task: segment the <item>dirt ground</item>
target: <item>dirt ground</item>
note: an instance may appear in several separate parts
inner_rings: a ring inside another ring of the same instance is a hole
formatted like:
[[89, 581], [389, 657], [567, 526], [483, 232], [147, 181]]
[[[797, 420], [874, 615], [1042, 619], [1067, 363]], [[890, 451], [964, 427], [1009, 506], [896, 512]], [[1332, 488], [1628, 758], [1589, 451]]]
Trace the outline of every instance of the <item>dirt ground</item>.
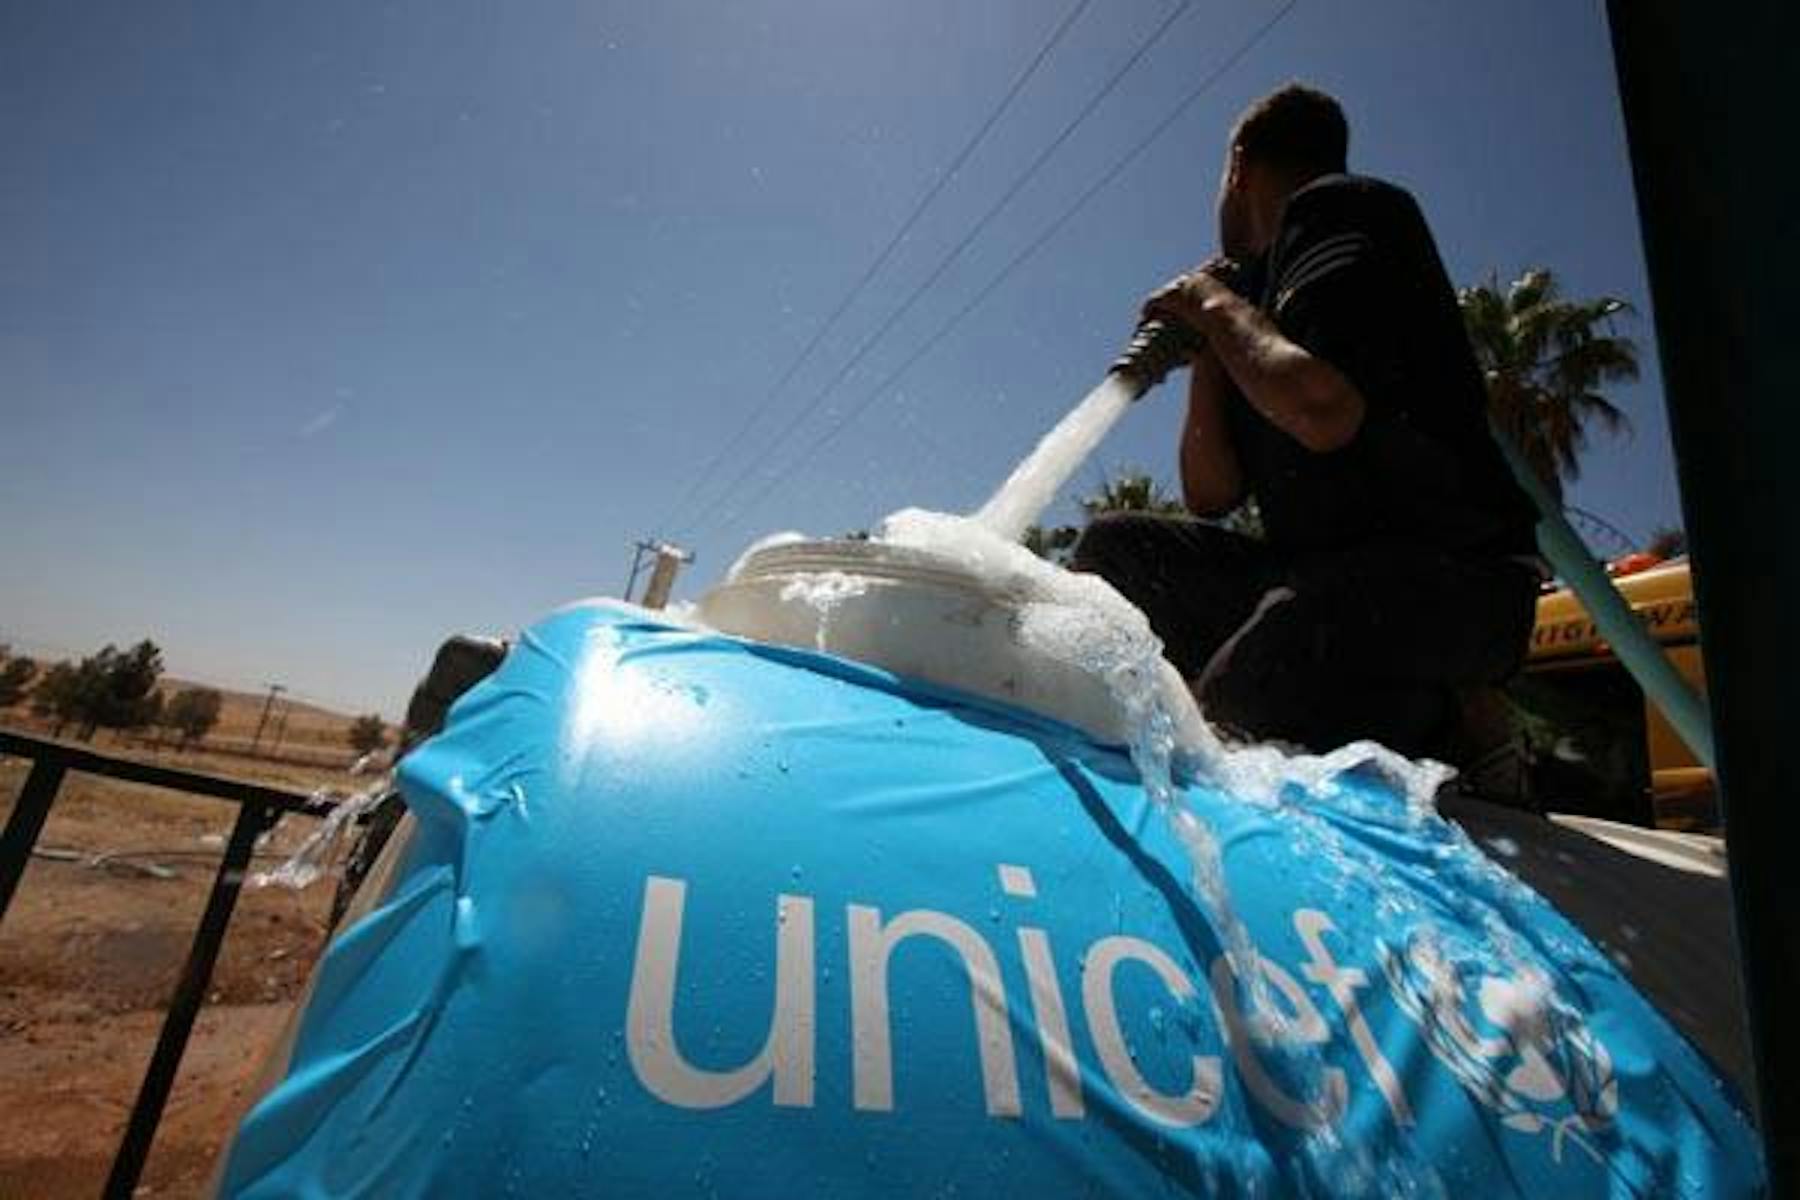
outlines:
[[[234, 804], [87, 776], [69, 775], [0, 930], [0, 1197], [91, 1197], [100, 1193], [236, 813]], [[248, 1103], [268, 1047], [284, 1026], [325, 939], [333, 882], [328, 876], [305, 891], [245, 887], [143, 1179], [140, 1196], [204, 1195], [218, 1154]], [[171, 765], [309, 791], [320, 784], [345, 791], [361, 783], [341, 773], [199, 752], [159, 757]], [[288, 816], [259, 850], [258, 868], [285, 859], [316, 822]], [[0, 822], [9, 814], [28, 765], [0, 756]], [[103, 734], [95, 750], [158, 759], [157, 755], [110, 743]]]

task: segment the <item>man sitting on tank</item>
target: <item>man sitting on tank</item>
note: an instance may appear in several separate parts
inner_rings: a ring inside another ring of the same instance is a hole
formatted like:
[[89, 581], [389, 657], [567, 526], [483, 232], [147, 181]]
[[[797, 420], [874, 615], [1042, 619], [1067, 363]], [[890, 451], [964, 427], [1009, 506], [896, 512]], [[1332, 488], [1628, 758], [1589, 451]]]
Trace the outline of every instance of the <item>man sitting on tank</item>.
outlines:
[[[1143, 312], [1184, 329], [1192, 344], [1187, 410], [1178, 453], [1184, 498], [1193, 518], [1115, 512], [1092, 522], [1073, 551], [1075, 568], [1100, 574], [1144, 611], [1211, 720], [1237, 736], [1323, 750], [1366, 737], [1411, 755], [1442, 754], [1461, 690], [1503, 680], [1522, 664], [1540, 578], [1530, 502], [1513, 481], [1486, 424], [1484, 386], [1431, 233], [1411, 195], [1391, 183], [1347, 173], [1348, 126], [1338, 102], [1317, 90], [1290, 84], [1250, 106], [1231, 133], [1218, 200], [1219, 255], [1152, 294]], [[1226, 516], [1251, 498], [1261, 514], [1262, 538], [1243, 537], [1202, 520]]]

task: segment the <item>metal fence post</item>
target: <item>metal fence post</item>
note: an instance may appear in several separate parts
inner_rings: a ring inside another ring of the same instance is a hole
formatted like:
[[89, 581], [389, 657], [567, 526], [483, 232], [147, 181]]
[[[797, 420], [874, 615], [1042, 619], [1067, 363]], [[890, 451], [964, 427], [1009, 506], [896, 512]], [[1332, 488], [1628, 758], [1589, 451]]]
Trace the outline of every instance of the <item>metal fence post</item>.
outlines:
[[258, 836], [272, 825], [277, 813], [269, 806], [248, 803], [240, 809], [202, 917], [118, 1151], [103, 1195], [128, 1200], [135, 1190], [149, 1154], [193, 1026], [204, 999]]
[[50, 760], [36, 760], [33, 764], [25, 783], [16, 800], [0, 842], [0, 921], [3, 919], [41, 831], [65, 773], [64, 765]]

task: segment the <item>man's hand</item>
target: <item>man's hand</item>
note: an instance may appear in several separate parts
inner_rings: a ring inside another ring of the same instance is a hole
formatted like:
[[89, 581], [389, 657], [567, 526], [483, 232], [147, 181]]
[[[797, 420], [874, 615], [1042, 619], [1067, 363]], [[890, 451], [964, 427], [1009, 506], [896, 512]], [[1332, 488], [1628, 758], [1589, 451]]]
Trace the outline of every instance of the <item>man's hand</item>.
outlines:
[[1281, 333], [1272, 320], [1225, 281], [1241, 279], [1230, 260], [1216, 258], [1160, 288], [1144, 304], [1144, 318], [1172, 323], [1192, 332], [1212, 353], [1251, 406], [1309, 450], [1321, 454], [1345, 447], [1359, 430], [1366, 411], [1365, 400], [1350, 381], [1329, 362], [1316, 357]]
[[1194, 269], [1175, 278], [1147, 298], [1142, 309], [1143, 318], [1170, 321], [1199, 334], [1205, 308], [1222, 297], [1238, 295], [1244, 279], [1244, 269], [1237, 261], [1223, 256], [1215, 256]]

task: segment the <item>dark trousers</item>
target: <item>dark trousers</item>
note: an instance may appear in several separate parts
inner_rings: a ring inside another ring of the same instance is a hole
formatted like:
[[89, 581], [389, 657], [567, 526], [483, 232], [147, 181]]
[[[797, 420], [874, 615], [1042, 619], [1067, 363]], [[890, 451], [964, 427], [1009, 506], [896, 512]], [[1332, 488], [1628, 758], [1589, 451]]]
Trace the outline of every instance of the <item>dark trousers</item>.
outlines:
[[1327, 551], [1285, 553], [1254, 540], [1187, 518], [1116, 512], [1099, 517], [1085, 530], [1073, 553], [1073, 568], [1100, 575], [1144, 611], [1171, 661], [1190, 682], [1208, 719], [1238, 737], [1289, 742], [1320, 752], [1366, 737], [1409, 755], [1441, 754], [1454, 725], [1458, 690], [1503, 681], [1522, 663], [1535, 615], [1536, 573], [1518, 561], [1458, 554], [1414, 543], [1378, 542]]

